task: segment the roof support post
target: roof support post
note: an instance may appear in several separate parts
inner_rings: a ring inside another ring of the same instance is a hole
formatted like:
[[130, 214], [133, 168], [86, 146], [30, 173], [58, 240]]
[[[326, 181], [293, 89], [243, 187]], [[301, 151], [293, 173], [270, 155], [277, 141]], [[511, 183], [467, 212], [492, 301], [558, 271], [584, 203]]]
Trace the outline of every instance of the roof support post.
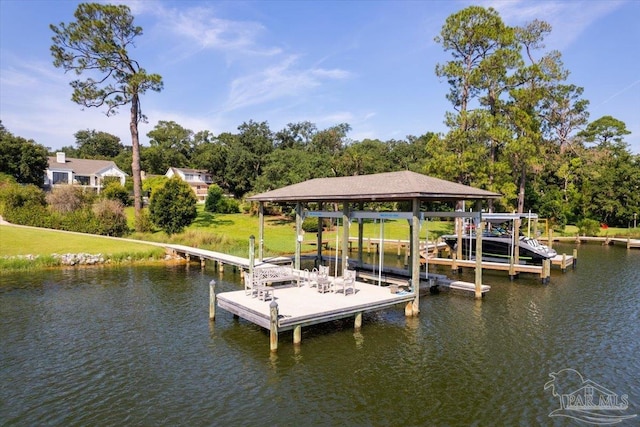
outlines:
[[343, 209], [342, 222], [343, 226], [342, 247], [341, 261], [342, 263], [342, 270], [346, 269], [348, 268], [349, 242], [350, 208], [348, 202], [343, 202]]
[[412, 285], [415, 296], [413, 301], [412, 312], [413, 316], [417, 316], [419, 313], [419, 299], [420, 277], [420, 265], [419, 246], [420, 242], [419, 237], [419, 225], [420, 227], [419, 219], [420, 203], [419, 199], [415, 198], [412, 201], [412, 211], [411, 241], [411, 245]]
[[299, 201], [296, 204], [296, 245], [295, 250], [294, 269], [300, 270], [301, 247], [303, 239], [302, 230], [302, 205]]
[[258, 258], [259, 262], [263, 262], [263, 255], [264, 233], [264, 202], [260, 201], [259, 204], [259, 233], [258, 239], [259, 237], [258, 252]]
[[482, 200], [476, 200], [476, 210], [478, 213], [478, 221], [476, 224], [476, 252], [475, 250], [476, 258], [475, 281], [475, 298], [479, 300], [482, 296], [482, 236], [484, 228], [484, 223], [482, 220], [481, 212], [482, 204]]
[[[316, 247], [317, 252], [316, 261], [316, 267], [322, 265], [322, 256], [323, 234], [323, 218], [318, 216], [317, 244]], [[319, 205], [319, 210], [322, 211], [323, 209], [323, 205], [322, 201]]]

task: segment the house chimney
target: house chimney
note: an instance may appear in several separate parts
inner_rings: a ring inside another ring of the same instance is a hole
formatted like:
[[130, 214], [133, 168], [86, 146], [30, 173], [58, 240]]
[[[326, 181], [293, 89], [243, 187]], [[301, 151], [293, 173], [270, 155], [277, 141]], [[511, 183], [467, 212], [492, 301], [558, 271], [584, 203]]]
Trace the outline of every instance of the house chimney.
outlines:
[[56, 162], [59, 163], [66, 163], [66, 157], [65, 152], [57, 152], [56, 155]]

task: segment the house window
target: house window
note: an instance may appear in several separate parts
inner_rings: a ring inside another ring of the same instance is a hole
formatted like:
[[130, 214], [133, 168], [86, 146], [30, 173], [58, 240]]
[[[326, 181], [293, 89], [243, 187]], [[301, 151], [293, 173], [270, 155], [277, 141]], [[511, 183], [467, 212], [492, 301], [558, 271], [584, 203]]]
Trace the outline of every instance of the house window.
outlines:
[[90, 177], [88, 176], [82, 176], [76, 175], [75, 178], [75, 182], [76, 180], [78, 184], [83, 185], [90, 185]]
[[192, 174], [185, 174], [185, 180], [188, 181], [194, 181], [195, 179], [194, 180], [194, 175]]
[[69, 183], [68, 173], [66, 172], [55, 172], [55, 170], [52, 174], [53, 180], [53, 184], [65, 184]]

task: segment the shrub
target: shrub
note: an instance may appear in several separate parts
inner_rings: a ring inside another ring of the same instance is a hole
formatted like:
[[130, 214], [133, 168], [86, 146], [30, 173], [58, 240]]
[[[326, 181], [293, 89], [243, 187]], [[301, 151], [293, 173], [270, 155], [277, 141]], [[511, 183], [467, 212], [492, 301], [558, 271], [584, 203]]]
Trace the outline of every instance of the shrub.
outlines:
[[136, 230], [142, 233], [148, 233], [154, 231], [154, 227], [148, 209], [141, 209], [140, 215], [136, 216], [135, 221], [135, 230]]
[[224, 196], [221, 188], [214, 184], [209, 187], [207, 197], [205, 201], [205, 211], [215, 213], [221, 213], [225, 214], [230, 213], [236, 213], [240, 212], [240, 203], [235, 199]]
[[190, 225], [197, 216], [197, 212], [196, 208], [197, 200], [196, 196], [190, 186], [181, 179], [177, 177], [173, 177], [167, 181], [164, 187], [156, 190], [152, 195], [150, 202], [149, 209], [152, 221], [169, 235], [176, 233], [180, 233], [186, 226]]
[[92, 211], [97, 220], [98, 228], [97, 233], [102, 235], [115, 236], [122, 236], [128, 232], [127, 219], [124, 210], [123, 204], [118, 200], [102, 199], [93, 204]]
[[86, 207], [93, 197], [93, 195], [88, 195], [83, 192], [82, 188], [69, 185], [61, 185], [53, 188], [53, 190], [47, 195], [46, 199], [52, 211], [59, 213], [68, 213]]
[[121, 185], [119, 181], [111, 182], [101, 191], [101, 196], [106, 199], [119, 201], [123, 206], [128, 206], [131, 204], [130, 201], [129, 192]]
[[583, 219], [578, 221], [576, 225], [581, 235], [596, 236], [599, 231], [600, 225], [598, 221], [591, 219]]
[[302, 228], [305, 232], [316, 233], [318, 232], [318, 227], [319, 221], [317, 217], [306, 217], [302, 223]]
[[44, 192], [39, 188], [33, 184], [27, 185], [22, 185], [14, 183], [6, 182], [0, 185], [0, 214], [4, 214], [8, 210], [22, 207], [27, 205], [32, 206], [46, 206], [46, 200]]

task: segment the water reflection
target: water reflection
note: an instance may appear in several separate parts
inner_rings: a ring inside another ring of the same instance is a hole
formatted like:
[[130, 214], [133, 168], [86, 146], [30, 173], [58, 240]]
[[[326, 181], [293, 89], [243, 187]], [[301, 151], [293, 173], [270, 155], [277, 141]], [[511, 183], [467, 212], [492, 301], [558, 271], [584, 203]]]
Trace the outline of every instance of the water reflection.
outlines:
[[590, 379], [622, 394], [628, 394], [632, 413], [639, 413], [640, 337], [640, 251], [586, 245], [581, 248], [579, 269], [563, 274], [554, 270], [551, 285], [541, 285], [536, 278], [523, 276], [512, 282], [500, 274], [484, 275], [492, 289], [483, 300], [445, 293], [420, 298], [420, 316], [404, 317], [404, 306], [364, 315], [362, 329], [354, 332], [353, 318], [304, 328], [301, 346], [292, 345], [292, 331], [280, 333], [278, 353], [269, 352], [269, 332], [218, 308], [215, 323], [208, 320], [209, 280], [216, 279], [218, 292], [242, 289], [239, 274], [195, 267], [127, 267], [59, 270], [2, 276], [0, 295], [0, 385], [0, 397], [3, 422], [8, 425], [74, 424], [277, 425], [403, 425], [536, 425], [549, 423], [548, 413], [557, 407], [557, 400], [542, 388], [550, 372], [574, 367]]

